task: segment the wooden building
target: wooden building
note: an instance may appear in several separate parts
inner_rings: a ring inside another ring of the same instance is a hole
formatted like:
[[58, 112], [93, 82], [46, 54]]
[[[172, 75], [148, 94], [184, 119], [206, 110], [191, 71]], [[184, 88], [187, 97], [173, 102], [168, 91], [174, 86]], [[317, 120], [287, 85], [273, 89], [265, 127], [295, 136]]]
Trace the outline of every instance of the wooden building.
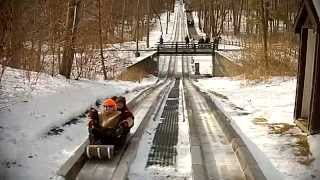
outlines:
[[297, 86], [296, 92], [295, 109], [294, 115], [295, 121], [300, 128], [310, 134], [315, 134], [320, 132], [320, 0], [304, 0], [298, 14], [297, 20], [295, 24], [295, 32], [300, 34], [300, 51], [298, 63]]

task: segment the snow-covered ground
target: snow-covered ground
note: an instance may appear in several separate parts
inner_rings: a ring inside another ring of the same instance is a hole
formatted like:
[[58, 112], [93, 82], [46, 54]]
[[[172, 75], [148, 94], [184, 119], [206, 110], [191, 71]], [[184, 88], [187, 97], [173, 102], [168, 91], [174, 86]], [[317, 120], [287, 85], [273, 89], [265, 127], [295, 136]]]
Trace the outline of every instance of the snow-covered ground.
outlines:
[[197, 13], [198, 12], [193, 12], [192, 14], [194, 21], [194, 25], [196, 30], [198, 34], [199, 35], [203, 37], [205, 37], [206, 34], [202, 31], [203, 30], [199, 28], [199, 19]]
[[212, 75], [212, 57], [210, 56], [193, 56], [192, 59], [194, 60], [194, 64], [192, 65], [193, 67], [195, 63], [199, 63], [199, 71], [201, 75]]
[[241, 59], [242, 57], [242, 52], [240, 51], [235, 50], [237, 51], [217, 51], [217, 53], [231, 61], [239, 65], [242, 65]]
[[[54, 179], [56, 170], [84, 140], [87, 136], [86, 121], [84, 113], [97, 99], [129, 92], [133, 92], [155, 82], [157, 78], [144, 79], [141, 84], [119, 81], [96, 81], [82, 80], [78, 81], [68, 80], [60, 76], [54, 77], [45, 74], [29, 72], [8, 68], [0, 85], [0, 180], [5, 179]], [[281, 77], [272, 79], [269, 83], [260, 83], [248, 85], [243, 79], [223, 78], [200, 79], [195, 83], [204, 91], [208, 92], [225, 113], [232, 119], [233, 126], [238, 130], [262, 167], [269, 167], [262, 169], [267, 176], [293, 180], [300, 179], [320, 179], [320, 153], [319, 149], [320, 135], [307, 136], [296, 127], [293, 122], [293, 113], [296, 84], [296, 78]], [[180, 117], [179, 126], [183, 131], [179, 132], [179, 136], [178, 173], [172, 167], [167, 174], [190, 176], [190, 154], [186, 153], [188, 146], [188, 128], [183, 126]], [[157, 123], [153, 122], [147, 129], [145, 139], [141, 139], [142, 148], [136, 158], [141, 161], [150, 148], [154, 133]], [[114, 52], [116, 56], [125, 59], [126, 67], [139, 61], [154, 52], [142, 52], [141, 57], [135, 58], [132, 52]], [[138, 166], [131, 172], [134, 177], [140, 177], [145, 180], [150, 173], [164, 170], [156, 167], [147, 172], [143, 166]], [[210, 72], [211, 56], [195, 58], [195, 62], [200, 62], [200, 69], [201, 73]], [[161, 33], [160, 23], [158, 21], [150, 33], [150, 42], [151, 48], [158, 41]], [[169, 23], [168, 34], [162, 34], [165, 41], [172, 40], [175, 15], [171, 15], [171, 19]], [[113, 48], [131, 49], [135, 47], [135, 41], [113, 45]], [[196, 29], [200, 35], [204, 35], [199, 28], [197, 15], [193, 13]], [[239, 47], [220, 45], [219, 49], [233, 49], [240, 53]], [[162, 28], [165, 32], [166, 13], [161, 14]], [[166, 72], [170, 63], [161, 63], [161, 72]], [[231, 51], [221, 53], [225, 56], [231, 58], [238, 55], [230, 55]], [[146, 49], [146, 43], [142, 40], [139, 44], [139, 48]], [[167, 62], [169, 60], [161, 57], [160, 61]], [[118, 66], [117, 61], [111, 61]], [[177, 65], [181, 68], [181, 62]]]
[[[232, 124], [238, 131], [263, 169], [264, 172], [269, 179], [320, 179], [319, 161], [320, 153], [318, 145], [320, 140], [320, 136], [310, 136], [308, 137], [295, 126], [293, 120], [293, 115], [296, 85], [296, 78], [280, 77], [278, 78], [273, 78], [270, 82], [251, 85], [247, 85], [245, 80], [229, 78], [222, 78], [202, 79], [195, 83], [204, 91], [210, 94], [210, 95], [224, 112], [232, 119]], [[227, 58], [234, 63], [241, 64], [241, 48], [236, 46], [231, 46], [221, 43], [219, 46], [219, 54]], [[234, 36], [230, 36], [221, 35], [223, 42], [240, 42], [240, 39]], [[198, 26], [198, 18], [196, 13], [194, 13], [195, 25], [199, 35], [204, 35]], [[224, 28], [227, 33], [233, 31], [224, 23]], [[200, 62], [210, 62], [211, 57], [204, 58]], [[223, 49], [230, 50], [234, 51], [223, 51]], [[244, 32], [243, 28], [240, 32]], [[200, 64], [200, 72], [201, 70], [201, 63]]]
[[[286, 179], [320, 179], [320, 155], [318, 145], [320, 141], [320, 136], [311, 136], [307, 137], [301, 130], [294, 125], [293, 118], [294, 105], [295, 101], [296, 79], [291, 77], [276, 77], [268, 82], [252, 84], [247, 83], [239, 77], [233, 78], [221, 78], [199, 79], [195, 84], [210, 95], [218, 105], [232, 120], [233, 126], [238, 129], [255, 157], [263, 168], [269, 164], [269, 168], [264, 168], [263, 170], [267, 177], [274, 177], [277, 171]], [[274, 170], [270, 172], [270, 164]], [[258, 151], [254, 149], [257, 147]]]
[[[52, 77], [46, 74], [25, 71], [8, 68], [1, 83], [0, 94], [0, 153], [0, 179], [28, 179], [33, 180], [52, 179], [55, 175], [56, 171], [59, 167], [87, 137], [86, 118], [84, 113], [97, 99], [125, 93], [132, 93], [155, 82], [158, 78], [152, 77], [142, 80], [141, 84], [131, 82], [115, 81], [111, 81], [67, 80], [62, 77]], [[26, 78], [26, 74], [30, 74], [30, 81]]]
[[[238, 77], [236, 78], [222, 78], [200, 79], [194, 83], [210, 95], [218, 105], [232, 121], [232, 125], [239, 133], [260, 165], [268, 179], [288, 179], [292, 180], [301, 179], [320, 179], [320, 154], [319, 147], [320, 135], [308, 136], [295, 126], [293, 119], [293, 115], [295, 99], [296, 83], [296, 79], [289, 77], [282, 77], [274, 78], [266, 83], [251, 84]], [[234, 63], [241, 64], [241, 48], [237, 46], [232, 46], [223, 44], [219, 44], [219, 54], [227, 58]], [[203, 66], [210, 67], [211, 57], [194, 57], [195, 61], [200, 63], [200, 73], [204, 73], [208, 72], [210, 68], [201, 68]], [[200, 35], [204, 35], [198, 27], [198, 18], [194, 12], [195, 27]], [[231, 41], [240, 41], [232, 36]], [[233, 50], [231, 51], [222, 51], [224, 50]]]

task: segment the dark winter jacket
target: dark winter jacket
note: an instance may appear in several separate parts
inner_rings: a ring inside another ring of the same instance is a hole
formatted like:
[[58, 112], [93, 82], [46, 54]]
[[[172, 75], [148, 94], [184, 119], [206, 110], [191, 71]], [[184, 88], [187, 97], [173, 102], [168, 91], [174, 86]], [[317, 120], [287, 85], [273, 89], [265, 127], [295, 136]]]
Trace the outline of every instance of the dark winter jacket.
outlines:
[[164, 38], [160, 37], [160, 44], [163, 44], [163, 39]]
[[210, 38], [208, 37], [206, 37], [205, 42], [205, 43], [209, 44], [207, 43], [210, 43]]
[[185, 38], [186, 44], [189, 44], [190, 41], [187, 35]]
[[[120, 116], [119, 125], [130, 118], [132, 118], [132, 121], [134, 122], [134, 117], [133, 115], [127, 107], [125, 104], [124, 107], [121, 109], [119, 109], [117, 110], [121, 112]], [[134, 124], [134, 123], [132, 123], [132, 125], [128, 127], [126, 127], [130, 129]]]
[[201, 37], [198, 42], [199, 44], [203, 44], [204, 43], [204, 39]]

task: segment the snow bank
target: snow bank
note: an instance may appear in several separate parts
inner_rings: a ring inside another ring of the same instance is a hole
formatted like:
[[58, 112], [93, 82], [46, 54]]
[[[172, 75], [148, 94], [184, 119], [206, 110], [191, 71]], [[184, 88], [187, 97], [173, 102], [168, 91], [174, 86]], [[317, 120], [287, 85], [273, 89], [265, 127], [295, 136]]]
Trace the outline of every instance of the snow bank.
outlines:
[[312, 179], [320, 177], [319, 169], [320, 165], [318, 158], [320, 157], [317, 145], [319, 141], [319, 137], [309, 137], [309, 141], [310, 149], [312, 154], [304, 154], [304, 152], [308, 153], [308, 147], [301, 146], [306, 136], [303, 132], [294, 125], [293, 118], [294, 105], [295, 101], [296, 79], [291, 77], [276, 77], [268, 82], [262, 83], [249, 84], [244, 80], [228, 78], [222, 78], [200, 79], [194, 83], [204, 91], [208, 92], [224, 112], [233, 120], [232, 124], [238, 131], [259, 163], [267, 177], [273, 179], [279, 175], [278, 172], [286, 179]]
[[[157, 78], [153, 78], [140, 84], [129, 82], [111, 81], [67, 80], [61, 77], [56, 78], [40, 73], [31, 73], [32, 79], [36, 76], [38, 77], [37, 83], [28, 82], [24, 77], [26, 71], [17, 70], [8, 68], [3, 79], [0, 96], [2, 108], [0, 111], [0, 141], [1, 145], [0, 150], [0, 179], [28, 179], [32, 180], [53, 178], [57, 169], [79, 145], [87, 138], [86, 117], [78, 117], [99, 98], [105, 98], [110, 96], [122, 94], [150, 84], [155, 82]], [[48, 135], [49, 130], [54, 127], [58, 127], [73, 118], [77, 118], [76, 124], [67, 125], [63, 130], [62, 134], [55, 136]]]

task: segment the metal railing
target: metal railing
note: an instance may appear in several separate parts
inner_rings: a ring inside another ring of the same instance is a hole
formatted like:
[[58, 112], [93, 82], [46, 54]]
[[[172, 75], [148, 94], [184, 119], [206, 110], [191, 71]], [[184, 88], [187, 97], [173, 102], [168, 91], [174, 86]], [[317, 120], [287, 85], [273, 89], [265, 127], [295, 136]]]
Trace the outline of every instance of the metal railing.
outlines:
[[162, 53], [172, 53], [181, 54], [185, 53], [200, 54], [213, 54], [215, 49], [216, 51], [217, 45], [212, 42], [208, 43], [191, 43], [187, 44], [184, 42], [165, 42], [163, 43], [158, 43], [157, 46], [157, 52], [161, 54]]

